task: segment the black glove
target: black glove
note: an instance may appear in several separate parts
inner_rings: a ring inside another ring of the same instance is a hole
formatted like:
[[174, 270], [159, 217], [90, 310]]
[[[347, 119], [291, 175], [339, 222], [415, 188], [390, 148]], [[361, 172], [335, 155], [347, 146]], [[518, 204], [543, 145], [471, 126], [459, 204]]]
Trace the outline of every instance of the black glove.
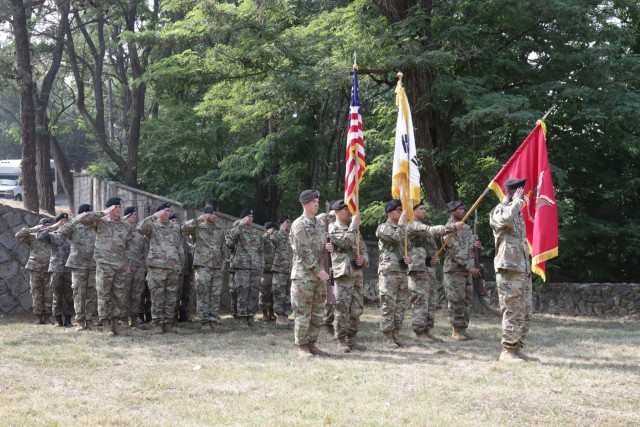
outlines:
[[352, 259], [350, 262], [351, 265], [356, 269], [361, 269], [364, 267], [364, 263], [362, 266], [360, 266], [356, 263], [356, 259]]
[[405, 262], [403, 258], [402, 257], [399, 261], [399, 264], [402, 269], [408, 269], [409, 265]]

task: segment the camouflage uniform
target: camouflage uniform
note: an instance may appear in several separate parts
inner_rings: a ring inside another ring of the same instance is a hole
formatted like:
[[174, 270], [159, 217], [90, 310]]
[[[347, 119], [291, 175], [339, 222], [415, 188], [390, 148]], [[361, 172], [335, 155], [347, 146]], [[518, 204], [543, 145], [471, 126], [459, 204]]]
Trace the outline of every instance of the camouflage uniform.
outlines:
[[[146, 263], [149, 247], [147, 239], [137, 231], [137, 224], [129, 225], [131, 232], [131, 238], [127, 244], [126, 253], [126, 257], [128, 261], [129, 271], [126, 277], [124, 298], [122, 312], [123, 317], [128, 316], [137, 317], [140, 313], [142, 297], [145, 287], [145, 276], [147, 268]], [[136, 325], [133, 322], [131, 326]]]
[[48, 271], [49, 261], [51, 253], [50, 245], [36, 239], [37, 227], [31, 228], [24, 228], [17, 232], [15, 236], [20, 242], [29, 248], [30, 252], [29, 260], [24, 268], [30, 272], [30, 289], [32, 297], [33, 307], [33, 313], [37, 316], [43, 316], [51, 315], [52, 309], [52, 293], [50, 285], [50, 274]]
[[68, 223], [59, 229], [58, 233], [62, 236], [66, 237], [70, 242], [70, 253], [65, 265], [71, 269], [73, 297], [74, 301], [75, 318], [78, 322], [89, 321], [97, 317], [96, 265], [94, 258], [94, 251], [96, 236], [95, 230], [78, 222], [73, 224]]
[[414, 331], [418, 336], [424, 334], [434, 327], [437, 296], [435, 268], [426, 261], [436, 255], [437, 249], [434, 237], [439, 237], [456, 229], [453, 225], [441, 226], [427, 226], [415, 220], [409, 227], [409, 254], [411, 261], [408, 272], [408, 285], [412, 310], [412, 323]]
[[380, 327], [382, 332], [400, 332], [409, 300], [407, 270], [399, 264], [403, 258], [403, 246], [405, 231], [405, 225], [394, 225], [389, 219], [384, 223], [379, 225], [376, 231], [376, 237], [378, 238], [379, 256], [378, 272], [379, 276], [379, 290], [381, 309]]
[[51, 249], [51, 255], [48, 270], [51, 274], [50, 284], [53, 295], [52, 311], [55, 316], [70, 316], [74, 314], [74, 304], [71, 280], [71, 271], [65, 264], [70, 253], [70, 243], [68, 239], [54, 232], [58, 227], [53, 226], [40, 230], [36, 235], [37, 240], [42, 241], [50, 245]]
[[[444, 278], [444, 287], [446, 296], [448, 303], [448, 319], [452, 327], [466, 329], [469, 323], [471, 306], [473, 294], [473, 277], [469, 272], [475, 265], [474, 243], [475, 239], [473, 232], [469, 226], [465, 224], [451, 239], [445, 248], [445, 259], [443, 268]], [[451, 218], [446, 225], [452, 225], [456, 222]]]
[[262, 236], [262, 243], [264, 251], [264, 264], [263, 273], [260, 285], [259, 300], [260, 309], [264, 312], [273, 311], [273, 304], [274, 306], [272, 289], [273, 283], [273, 272], [272, 268], [275, 254], [275, 249], [270, 240], [270, 233], [265, 232]]
[[[335, 287], [336, 304], [335, 311], [335, 330], [339, 339], [352, 338], [356, 336], [359, 331], [360, 317], [363, 312], [364, 304], [363, 270], [368, 264], [368, 254], [366, 244], [358, 231], [358, 225], [346, 225], [336, 221], [329, 225], [329, 236], [333, 249], [331, 254]], [[356, 268], [352, 264], [356, 257], [358, 248], [357, 243], [359, 237], [359, 255], [363, 257], [365, 262], [362, 268]]]
[[502, 326], [502, 344], [504, 348], [519, 348], [523, 346], [529, 331], [532, 312], [532, 288], [531, 267], [524, 221], [521, 214], [522, 200], [517, 200], [509, 203], [501, 202], [490, 212], [490, 223], [495, 239], [496, 254], [494, 260], [494, 265], [500, 305], [503, 315]]
[[120, 218], [114, 220], [100, 212], [88, 212], [77, 217], [70, 221], [69, 225], [74, 227], [76, 223], [81, 223], [94, 229], [96, 233], [94, 256], [96, 263], [96, 281], [98, 316], [101, 323], [105, 320], [117, 319], [121, 318], [126, 278], [127, 261], [126, 254], [126, 247], [131, 235], [130, 227]]
[[291, 245], [289, 241], [289, 233], [282, 230], [278, 230], [269, 236], [274, 248], [274, 257], [272, 265], [273, 275], [272, 284], [273, 306], [274, 311], [278, 317], [282, 316], [287, 317], [291, 314], [291, 302], [290, 298], [291, 286], [291, 273], [293, 253]]
[[192, 219], [181, 226], [183, 234], [191, 237], [194, 243], [193, 266], [195, 273], [197, 306], [196, 310], [199, 318], [202, 323], [219, 321], [220, 298], [223, 279], [223, 265], [225, 253], [224, 242], [224, 230], [216, 223], [210, 223], [202, 219]]
[[147, 265], [148, 269], [147, 280], [151, 296], [151, 308], [153, 324], [157, 326], [167, 324], [171, 325], [174, 315], [174, 311], [177, 295], [177, 288], [184, 262], [184, 254], [182, 244], [182, 237], [179, 226], [170, 221], [163, 223], [155, 215], [151, 215], [141, 222], [138, 231], [149, 240], [149, 250], [147, 258]]
[[232, 254], [230, 266], [234, 271], [234, 284], [237, 294], [237, 316], [241, 318], [252, 318], [258, 309], [258, 303], [260, 283], [264, 262], [264, 243], [260, 232], [256, 229], [252, 227], [246, 227], [242, 224], [238, 222], [225, 234], [225, 241], [228, 248], [232, 249]]

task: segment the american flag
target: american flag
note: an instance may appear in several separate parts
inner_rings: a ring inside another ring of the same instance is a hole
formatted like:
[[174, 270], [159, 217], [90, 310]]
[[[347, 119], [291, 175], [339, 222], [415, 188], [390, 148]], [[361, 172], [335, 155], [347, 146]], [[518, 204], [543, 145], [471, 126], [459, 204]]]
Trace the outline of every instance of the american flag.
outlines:
[[362, 120], [358, 86], [357, 72], [357, 68], [354, 66], [353, 75], [353, 81], [351, 94], [350, 115], [348, 130], [346, 153], [346, 168], [344, 192], [344, 202], [349, 208], [352, 214], [354, 214], [359, 211], [358, 189], [364, 173], [366, 164], [365, 157], [365, 150], [363, 136], [363, 124]]

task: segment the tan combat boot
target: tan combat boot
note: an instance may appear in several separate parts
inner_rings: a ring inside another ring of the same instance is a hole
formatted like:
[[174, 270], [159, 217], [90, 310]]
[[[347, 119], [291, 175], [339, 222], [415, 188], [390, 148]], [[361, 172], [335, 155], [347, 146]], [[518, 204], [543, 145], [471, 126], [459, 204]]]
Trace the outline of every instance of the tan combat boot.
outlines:
[[351, 349], [347, 342], [347, 337], [345, 336], [339, 336], [338, 339], [337, 351], [341, 353], [347, 353], [351, 351]]
[[308, 345], [309, 351], [315, 356], [329, 356], [329, 353], [326, 352], [316, 347], [315, 342], [310, 342]]
[[77, 322], [76, 331], [80, 331], [85, 330], [86, 326], [85, 325], [85, 320], [83, 319], [79, 319], [81, 320], [77, 320]]
[[397, 330], [394, 330], [392, 334], [392, 338], [394, 341], [398, 346], [399, 347], [406, 347], [406, 345], [402, 340], [400, 335], [400, 331], [396, 329]]
[[540, 363], [540, 359], [535, 357], [529, 356], [522, 352], [522, 348], [518, 347], [515, 353], [516, 356], [525, 361], [532, 362]]
[[290, 321], [289, 323], [288, 317], [283, 314], [282, 314], [277, 315], [276, 324], [279, 325], [289, 325]]
[[137, 325], [137, 315], [130, 315], [129, 318], [128, 326], [131, 328], [135, 328]]
[[451, 337], [454, 341], [466, 341], [469, 339], [463, 334], [462, 329], [463, 328], [455, 327], [454, 326]]
[[502, 352], [501, 352], [499, 360], [500, 362], [515, 363], [524, 363], [524, 360], [518, 357], [516, 353], [519, 349], [516, 347], [507, 347], [503, 346]]
[[476, 339], [476, 337], [468, 333], [466, 328], [462, 328], [460, 332], [463, 335], [468, 339], [466, 340], [472, 340]]
[[111, 328], [114, 334], [117, 335], [125, 335], [121, 329], [120, 326], [120, 318], [112, 318], [111, 321]]
[[384, 334], [383, 343], [383, 347], [391, 349], [396, 349], [400, 347], [398, 345], [393, 338], [393, 331], [385, 331]]
[[111, 320], [107, 319], [103, 319], [101, 323], [102, 327], [102, 332], [106, 335], [111, 337], [116, 335], [112, 329], [112, 324]]
[[356, 342], [356, 340], [355, 335], [349, 335], [347, 338], [347, 344], [351, 350], [362, 351], [366, 351], [367, 347], [363, 345]]
[[301, 345], [299, 346], [298, 347], [298, 356], [301, 357], [308, 358], [313, 357], [313, 355], [310, 350], [308, 345]]
[[430, 328], [427, 328], [424, 333], [424, 335], [432, 341], [434, 342], [443, 343], [444, 341], [443, 339], [432, 334]]

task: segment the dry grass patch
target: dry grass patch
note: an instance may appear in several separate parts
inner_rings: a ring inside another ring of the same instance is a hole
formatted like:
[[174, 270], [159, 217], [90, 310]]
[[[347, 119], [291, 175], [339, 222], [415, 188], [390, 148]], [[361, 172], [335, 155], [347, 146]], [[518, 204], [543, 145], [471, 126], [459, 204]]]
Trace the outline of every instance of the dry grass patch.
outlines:
[[[219, 332], [202, 334], [197, 323], [182, 326], [180, 335], [151, 336], [148, 330], [138, 331], [135, 336], [107, 338], [96, 332], [78, 333], [67, 329], [30, 325], [26, 319], [0, 318], [0, 379], [0, 425], [185, 425], [293, 426], [308, 425], [436, 425], [640, 425], [640, 364], [638, 324], [633, 321], [535, 316], [529, 351], [543, 359], [543, 364], [506, 365], [498, 363], [500, 326], [497, 317], [473, 317], [470, 331], [479, 337], [472, 342], [417, 345], [394, 351], [383, 350], [377, 326], [377, 310], [366, 309], [360, 341], [371, 349], [366, 352], [305, 360], [296, 357], [291, 328], [259, 324], [251, 329], [240, 329], [232, 319], [225, 318]], [[444, 315], [439, 315], [435, 332], [442, 336], [450, 334]], [[336, 343], [323, 336], [321, 347], [334, 353]], [[404, 337], [411, 342], [407, 322]]]

